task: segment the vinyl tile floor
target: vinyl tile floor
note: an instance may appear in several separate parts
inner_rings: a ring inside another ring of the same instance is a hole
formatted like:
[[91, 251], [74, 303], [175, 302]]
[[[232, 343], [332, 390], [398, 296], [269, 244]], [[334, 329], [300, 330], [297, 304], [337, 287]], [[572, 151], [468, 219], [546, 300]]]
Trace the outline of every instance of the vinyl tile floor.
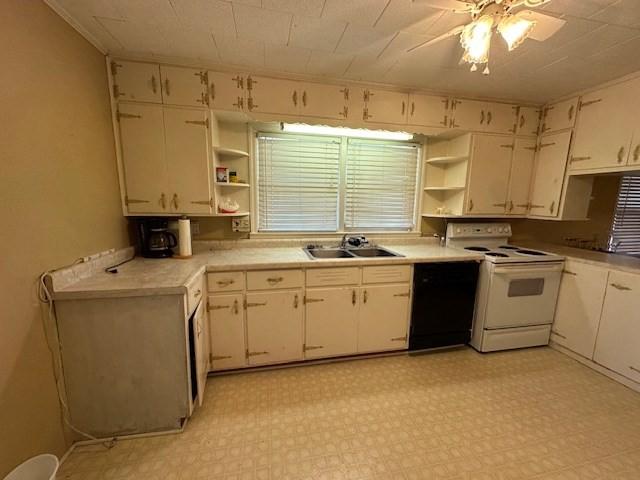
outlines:
[[429, 479], [640, 479], [640, 395], [547, 347], [482, 355], [468, 348], [415, 356], [402, 355], [214, 377], [209, 377], [203, 406], [196, 411], [182, 434], [116, 442], [112, 449], [93, 446], [76, 448], [61, 468], [58, 479], [171, 480], [200, 479], [254, 480]]

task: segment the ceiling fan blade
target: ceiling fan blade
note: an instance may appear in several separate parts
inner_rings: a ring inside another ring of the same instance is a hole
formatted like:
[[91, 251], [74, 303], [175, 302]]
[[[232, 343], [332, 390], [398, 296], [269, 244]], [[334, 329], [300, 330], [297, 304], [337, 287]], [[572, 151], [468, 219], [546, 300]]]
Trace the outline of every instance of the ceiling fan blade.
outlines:
[[412, 52], [420, 48], [426, 47], [432, 45], [448, 38], [460, 34], [463, 30], [466, 25], [462, 25], [456, 27], [449, 31], [439, 36], [427, 41], [417, 45], [407, 50], [407, 54], [408, 53]]
[[537, 22], [529, 37], [534, 40], [540, 41], [544, 41], [552, 36], [566, 24], [566, 21], [546, 14], [530, 10], [522, 10], [515, 15]]
[[475, 2], [471, 1], [459, 0], [412, 0], [412, 2], [422, 4], [428, 7], [445, 10], [450, 10], [457, 13], [467, 13], [474, 10], [476, 6]]

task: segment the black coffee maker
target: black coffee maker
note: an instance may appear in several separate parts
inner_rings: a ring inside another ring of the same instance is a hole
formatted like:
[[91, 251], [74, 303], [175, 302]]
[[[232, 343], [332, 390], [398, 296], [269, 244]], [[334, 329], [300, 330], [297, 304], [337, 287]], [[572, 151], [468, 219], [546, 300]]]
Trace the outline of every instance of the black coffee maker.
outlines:
[[172, 248], [177, 246], [177, 240], [175, 235], [168, 231], [168, 220], [159, 218], [149, 218], [147, 219], [142, 219], [138, 221], [138, 232], [141, 249], [141, 256], [149, 258], [164, 258], [171, 257], [174, 253]]

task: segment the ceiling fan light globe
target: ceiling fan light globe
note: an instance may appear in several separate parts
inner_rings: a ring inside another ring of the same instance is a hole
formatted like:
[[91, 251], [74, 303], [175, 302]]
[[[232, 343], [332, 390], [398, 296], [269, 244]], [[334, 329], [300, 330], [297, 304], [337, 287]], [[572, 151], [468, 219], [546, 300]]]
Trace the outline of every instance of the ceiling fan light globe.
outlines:
[[494, 17], [489, 15], [484, 15], [466, 26], [462, 32], [460, 38], [461, 44], [465, 51], [464, 60], [470, 63], [486, 63], [488, 60], [491, 38], [494, 24]]
[[509, 51], [512, 51], [520, 45], [527, 38], [528, 38], [536, 24], [537, 21], [513, 15], [507, 15], [500, 20], [497, 29], [507, 44]]

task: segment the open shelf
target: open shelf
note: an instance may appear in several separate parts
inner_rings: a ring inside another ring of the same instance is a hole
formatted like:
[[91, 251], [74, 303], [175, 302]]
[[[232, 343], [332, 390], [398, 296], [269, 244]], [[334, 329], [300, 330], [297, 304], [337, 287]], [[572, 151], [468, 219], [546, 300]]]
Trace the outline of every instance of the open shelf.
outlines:
[[425, 186], [424, 191], [458, 191], [463, 190], [467, 187], [463, 186], [429, 186], [431, 187], [426, 187]]
[[241, 150], [234, 149], [217, 146], [213, 147], [215, 153], [222, 156], [233, 157], [249, 157], [249, 153]]
[[433, 213], [435, 214], [422, 214], [421, 216], [424, 218], [454, 218], [463, 217], [463, 215], [457, 214], [437, 214]]
[[224, 187], [237, 188], [248, 188], [251, 186], [247, 183], [235, 183], [231, 182], [227, 183], [223, 182], [216, 182], [216, 186]]
[[426, 161], [426, 163], [434, 165], [443, 165], [461, 162], [469, 160], [468, 154], [463, 156], [441, 156], [429, 158]]
[[213, 216], [222, 217], [238, 217], [249, 216], [250, 214], [249, 212], [243, 211], [239, 211], [241, 212], [229, 213], [217, 213]]

